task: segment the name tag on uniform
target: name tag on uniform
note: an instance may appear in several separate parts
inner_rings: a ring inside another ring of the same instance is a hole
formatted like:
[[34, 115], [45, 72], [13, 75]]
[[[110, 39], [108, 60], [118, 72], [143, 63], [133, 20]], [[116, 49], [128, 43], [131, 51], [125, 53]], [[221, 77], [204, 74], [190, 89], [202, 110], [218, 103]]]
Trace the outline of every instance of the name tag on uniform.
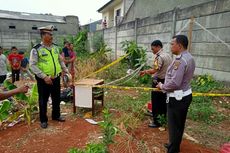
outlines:
[[175, 61], [174, 65], [173, 66], [174, 70], [177, 70], [181, 63], [179, 62], [181, 61]]

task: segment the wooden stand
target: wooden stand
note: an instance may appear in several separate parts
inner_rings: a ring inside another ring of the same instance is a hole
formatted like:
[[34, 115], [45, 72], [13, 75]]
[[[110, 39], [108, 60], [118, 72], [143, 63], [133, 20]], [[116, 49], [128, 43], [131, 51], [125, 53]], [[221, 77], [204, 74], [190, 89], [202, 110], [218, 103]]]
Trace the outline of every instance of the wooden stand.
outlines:
[[84, 79], [75, 83], [73, 89], [74, 94], [73, 101], [73, 112], [76, 113], [76, 107], [92, 108], [92, 114], [94, 117], [95, 113], [95, 104], [96, 100], [101, 100], [102, 106], [103, 108], [104, 104], [104, 93], [103, 89], [102, 89], [95, 87], [91, 87], [95, 85], [100, 85], [104, 84], [104, 80], [90, 79]]

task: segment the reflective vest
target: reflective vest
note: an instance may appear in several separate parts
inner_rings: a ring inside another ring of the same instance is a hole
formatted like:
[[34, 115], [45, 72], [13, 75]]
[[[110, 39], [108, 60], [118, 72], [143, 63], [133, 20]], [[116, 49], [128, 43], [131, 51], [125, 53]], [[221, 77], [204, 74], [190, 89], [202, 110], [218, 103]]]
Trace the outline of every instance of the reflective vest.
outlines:
[[48, 75], [52, 77], [56, 77], [62, 70], [61, 71], [61, 66], [59, 62], [59, 51], [57, 47], [55, 46], [53, 46], [51, 50], [49, 50], [45, 48], [41, 48], [37, 50], [38, 56], [38, 60], [37, 65], [40, 70], [47, 75]]

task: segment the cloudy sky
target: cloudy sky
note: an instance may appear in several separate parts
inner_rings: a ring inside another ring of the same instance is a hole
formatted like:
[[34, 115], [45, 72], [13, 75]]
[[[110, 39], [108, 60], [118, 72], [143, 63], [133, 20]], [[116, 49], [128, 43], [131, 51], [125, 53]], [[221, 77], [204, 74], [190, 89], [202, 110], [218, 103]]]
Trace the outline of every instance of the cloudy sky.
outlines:
[[54, 15], [66, 16], [67, 15], [75, 15], [79, 17], [80, 23], [82, 25], [87, 24], [87, 23], [101, 19], [101, 14], [96, 11], [110, 0], [0, 0], [0, 10], [18, 11], [21, 12], [36, 13], [40, 14], [41, 13], [50, 13]]

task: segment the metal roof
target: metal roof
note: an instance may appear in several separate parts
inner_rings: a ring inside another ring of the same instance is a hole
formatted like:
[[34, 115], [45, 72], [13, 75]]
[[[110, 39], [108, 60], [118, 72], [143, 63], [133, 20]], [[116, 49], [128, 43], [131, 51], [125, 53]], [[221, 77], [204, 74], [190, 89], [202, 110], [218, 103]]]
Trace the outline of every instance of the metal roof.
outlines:
[[36, 14], [32, 13], [18, 12], [8, 11], [4, 10], [0, 10], [0, 18], [11, 19], [22, 20], [39, 21], [52, 22], [65, 23], [66, 21], [65, 22], [65, 17], [61, 16], [57, 16], [49, 14]]
[[96, 11], [100, 12], [114, 1], [116, 0], [111, 0], [103, 6]]

